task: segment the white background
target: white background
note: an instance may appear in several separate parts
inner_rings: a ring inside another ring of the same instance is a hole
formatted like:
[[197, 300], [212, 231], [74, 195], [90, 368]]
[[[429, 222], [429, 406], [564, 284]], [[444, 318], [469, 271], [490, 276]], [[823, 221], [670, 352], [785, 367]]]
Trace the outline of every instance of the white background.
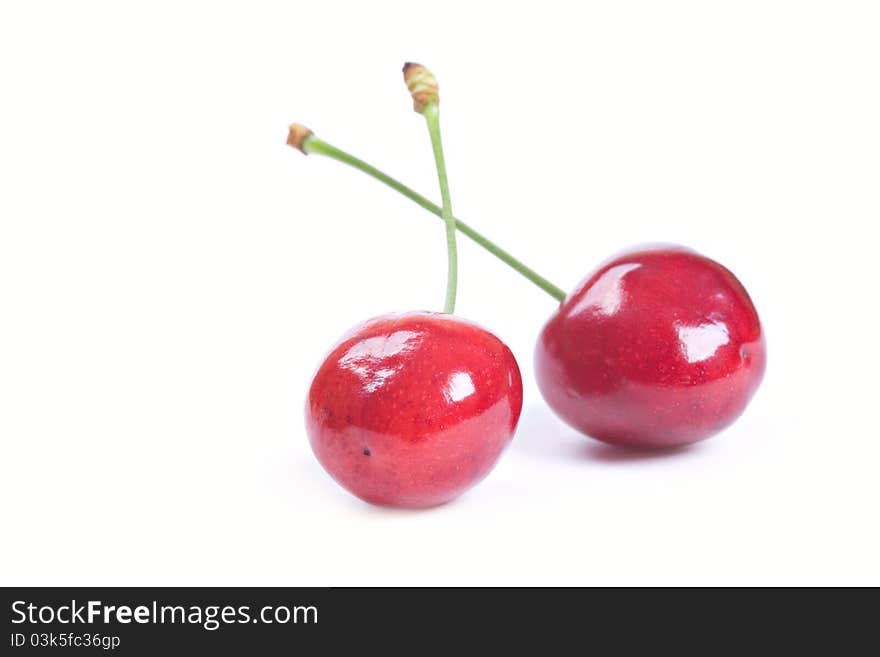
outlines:
[[[542, 584], [880, 584], [877, 241], [880, 200], [880, 16], [876, 2], [761, 2], [309, 3], [3, 3], [0, 15], [0, 576], [3, 584], [181, 585]], [[446, 152], [455, 211], [567, 290], [609, 255], [635, 242], [664, 241], [686, 244], [728, 265], [750, 290], [769, 335], [769, 369], [762, 387], [741, 420], [718, 437], [682, 452], [651, 457], [615, 450], [578, 435], [547, 411], [534, 384], [531, 349], [554, 301], [462, 238], [459, 313], [489, 327], [511, 346], [523, 369], [526, 403], [518, 435], [494, 472], [481, 485], [448, 506], [425, 512], [389, 511], [364, 504], [334, 484], [312, 456], [303, 430], [303, 401], [314, 367], [347, 328], [384, 311], [441, 308], [445, 276], [443, 224], [396, 194], [330, 160], [303, 156], [285, 146], [287, 123], [303, 121], [328, 141], [369, 159], [435, 199], [438, 195], [425, 122], [413, 112], [399, 70], [406, 59], [424, 62], [440, 79]]]

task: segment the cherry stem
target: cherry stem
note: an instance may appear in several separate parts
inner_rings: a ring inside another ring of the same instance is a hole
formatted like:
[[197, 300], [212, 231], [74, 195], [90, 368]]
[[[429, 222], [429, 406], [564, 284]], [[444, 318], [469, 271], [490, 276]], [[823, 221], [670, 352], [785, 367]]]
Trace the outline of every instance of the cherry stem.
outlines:
[[453, 315], [457, 293], [457, 275], [458, 271], [457, 260], [456, 227], [452, 212], [451, 200], [440, 131], [439, 112], [439, 105], [435, 102], [430, 102], [424, 107], [422, 112], [425, 117], [431, 140], [433, 153], [436, 165], [442, 202], [441, 216], [445, 223], [448, 260], [447, 288], [444, 306], [444, 312]]
[[[433, 214], [442, 218], [442, 208], [401, 182], [366, 162], [324, 141], [313, 134], [309, 134], [303, 138], [299, 147], [304, 153], [322, 155], [347, 165], [366, 174], [399, 193]], [[566, 296], [565, 292], [463, 221], [453, 217], [456, 229], [523, 276], [556, 300], [561, 302]]]

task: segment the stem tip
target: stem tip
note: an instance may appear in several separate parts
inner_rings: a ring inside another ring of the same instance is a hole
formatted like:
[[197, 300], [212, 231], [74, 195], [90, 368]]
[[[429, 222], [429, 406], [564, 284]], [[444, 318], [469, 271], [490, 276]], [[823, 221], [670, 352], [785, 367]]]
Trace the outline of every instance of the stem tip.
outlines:
[[430, 70], [420, 64], [408, 62], [404, 65], [403, 70], [404, 80], [412, 96], [413, 100], [414, 110], [418, 113], [423, 113], [425, 106], [432, 102], [439, 104], [439, 93], [437, 80]]
[[305, 139], [313, 134], [311, 130], [303, 125], [302, 124], [294, 123], [289, 126], [289, 132], [287, 142], [288, 145], [299, 150], [305, 154], [307, 154], [303, 147], [303, 142]]

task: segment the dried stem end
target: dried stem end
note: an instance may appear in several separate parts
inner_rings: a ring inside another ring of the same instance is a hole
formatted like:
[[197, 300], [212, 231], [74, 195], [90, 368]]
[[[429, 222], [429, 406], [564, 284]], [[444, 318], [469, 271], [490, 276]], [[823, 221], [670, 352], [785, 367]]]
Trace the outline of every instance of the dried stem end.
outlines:
[[437, 81], [433, 74], [427, 68], [422, 65], [414, 63], [406, 63], [403, 68], [404, 80], [413, 98], [414, 110], [418, 113], [423, 113], [425, 106], [431, 102], [439, 104], [439, 94]]
[[289, 126], [289, 133], [287, 141], [288, 145], [299, 150], [305, 154], [307, 154], [303, 147], [303, 141], [314, 133], [311, 130], [301, 124], [294, 123]]

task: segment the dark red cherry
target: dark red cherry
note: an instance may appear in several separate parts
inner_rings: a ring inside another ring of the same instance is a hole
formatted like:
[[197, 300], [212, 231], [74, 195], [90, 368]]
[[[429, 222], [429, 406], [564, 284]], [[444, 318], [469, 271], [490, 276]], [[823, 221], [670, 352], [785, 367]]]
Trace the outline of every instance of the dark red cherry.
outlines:
[[535, 356], [536, 379], [547, 402], [562, 419], [588, 436], [617, 445], [650, 448], [679, 446], [705, 439], [729, 425], [742, 413], [763, 377], [766, 362], [764, 337], [758, 315], [743, 285], [731, 272], [713, 260], [681, 247], [656, 247], [629, 251], [602, 265], [564, 300], [540, 334]]
[[522, 384], [516, 360], [503, 341], [479, 326], [447, 314], [416, 312], [377, 317], [353, 329], [337, 343], [315, 374], [306, 403], [306, 425], [310, 443], [320, 463], [337, 482], [363, 500], [377, 504], [405, 507], [429, 507], [452, 500], [487, 475], [513, 436], [522, 408]]

